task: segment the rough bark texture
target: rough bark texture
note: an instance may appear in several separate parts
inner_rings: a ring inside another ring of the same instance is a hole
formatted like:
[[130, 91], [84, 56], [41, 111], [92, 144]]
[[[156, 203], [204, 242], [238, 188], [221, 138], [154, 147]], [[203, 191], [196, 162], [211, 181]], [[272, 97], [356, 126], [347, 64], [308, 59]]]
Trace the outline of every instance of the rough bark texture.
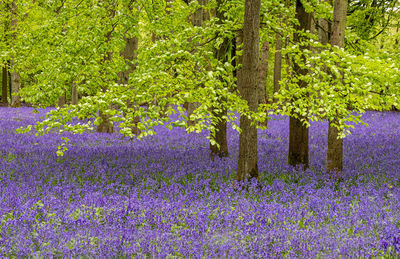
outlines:
[[[239, 84], [242, 98], [247, 101], [248, 104], [251, 111], [256, 111], [258, 106], [257, 92], [259, 85], [258, 73], [259, 53], [259, 37], [260, 15], [260, 10], [261, 0], [246, 0], [245, 3], [244, 26], [243, 31], [243, 64], [238, 84]], [[240, 181], [248, 180], [252, 178], [258, 179], [258, 162], [257, 158], [258, 154], [257, 149], [257, 130], [255, 124], [251, 125], [251, 121], [245, 116], [240, 116], [240, 127], [242, 131], [239, 137], [239, 156], [238, 163], [237, 180]]]
[[[339, 138], [338, 137], [339, 130], [331, 124], [338, 123], [337, 117], [334, 121], [329, 121], [328, 139], [327, 156], [327, 160], [326, 164], [327, 168], [327, 171], [343, 171], [343, 139]], [[332, 29], [331, 44], [343, 48], [344, 44], [346, 24], [346, 20], [348, 1], [346, 0], [335, 0], [334, 5], [334, 12]]]
[[[263, 43], [261, 50], [261, 58], [259, 70], [259, 79], [260, 81], [258, 95], [258, 103], [261, 104], [267, 104], [268, 102], [268, 97], [266, 89], [266, 84], [268, 76], [268, 72], [269, 66], [268, 68], [269, 50], [269, 42], [267, 41]], [[264, 123], [264, 126], [268, 127], [268, 116]]]
[[[282, 40], [282, 36], [278, 33], [276, 33], [275, 51], [274, 70], [274, 93], [278, 92], [280, 89], [281, 72], [282, 66], [282, 47], [283, 43]], [[278, 102], [277, 101], [274, 97], [274, 102]]]
[[[309, 129], [300, 121], [307, 118], [302, 117], [298, 114], [297, 118], [291, 116], [289, 123], [289, 144], [288, 163], [293, 166], [303, 165], [305, 169], [309, 167], [309, 149], [308, 145], [309, 135]], [[296, 29], [299, 31], [303, 31], [310, 30], [311, 26], [311, 14], [306, 12], [305, 9], [300, 0], [297, 0], [296, 5], [296, 17], [299, 21], [299, 25]], [[293, 64], [295, 73], [299, 75], [304, 75], [308, 73], [308, 69], [302, 69], [295, 61]], [[295, 42], [300, 42], [303, 40], [299, 33], [295, 33], [294, 38]], [[298, 83], [300, 87], [307, 87], [306, 83], [300, 80]]]
[[7, 88], [7, 79], [8, 77], [7, 68], [5, 64], [4, 67], [2, 69], [2, 106], [8, 106], [8, 102], [7, 95], [8, 95]]
[[[223, 117], [227, 115], [227, 110], [223, 107], [212, 107], [212, 113], [213, 117], [217, 119], [217, 123], [214, 130], [216, 130], [214, 140], [218, 145], [212, 145], [210, 141], [210, 146], [211, 156], [213, 157], [215, 156], [224, 157], [228, 156], [227, 133], [227, 122]], [[229, 49], [231, 42], [230, 38], [224, 38], [223, 42], [218, 49], [215, 49], [214, 51], [216, 59], [224, 63], [228, 61]], [[219, 23], [223, 23], [224, 19], [224, 12], [221, 12], [219, 8], [222, 4], [222, 0], [217, 0], [217, 6], [216, 17], [219, 19]], [[219, 96], [220, 103], [223, 103], [227, 101], [223, 97]], [[220, 109], [220, 111], [215, 111], [214, 108]], [[224, 79], [220, 78], [221, 82]]]

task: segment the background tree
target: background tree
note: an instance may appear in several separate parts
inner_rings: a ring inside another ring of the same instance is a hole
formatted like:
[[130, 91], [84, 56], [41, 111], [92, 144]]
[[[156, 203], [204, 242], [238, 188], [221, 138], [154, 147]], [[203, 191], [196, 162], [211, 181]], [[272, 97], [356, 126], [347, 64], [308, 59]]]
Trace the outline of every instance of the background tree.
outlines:
[[[339, 129], [331, 124], [338, 124], [337, 118], [332, 119], [334, 120], [329, 120], [328, 140], [327, 155], [327, 171], [343, 171], [343, 139], [339, 135]], [[334, 9], [332, 29], [331, 44], [338, 47], [343, 48], [344, 46], [346, 23], [347, 9], [348, 4], [347, 0], [334, 0]]]

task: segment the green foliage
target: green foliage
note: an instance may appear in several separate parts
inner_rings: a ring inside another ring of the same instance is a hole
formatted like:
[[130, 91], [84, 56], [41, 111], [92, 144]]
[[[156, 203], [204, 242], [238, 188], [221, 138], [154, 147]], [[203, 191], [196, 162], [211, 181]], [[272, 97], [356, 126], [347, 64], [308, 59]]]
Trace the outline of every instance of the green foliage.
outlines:
[[[361, 17], [369, 11], [352, 2], [350, 7], [355, 9], [349, 16], [349, 27], [346, 33], [348, 45], [344, 50], [321, 45], [316, 36], [306, 32], [296, 32], [302, 35], [304, 42], [293, 43], [296, 22], [294, 5], [287, 6], [282, 0], [262, 1], [262, 16], [261, 41], [274, 41], [276, 32], [282, 34], [287, 44], [282, 55], [290, 58], [290, 64], [283, 67], [282, 87], [275, 97], [280, 101], [276, 104], [260, 105], [258, 113], [250, 113], [246, 103], [239, 97], [233, 72], [236, 57], [229, 54], [228, 63], [215, 58], [215, 52], [226, 39], [233, 40], [243, 25], [244, 0], [224, 1], [209, 0], [203, 7], [196, 0], [187, 4], [181, 1], [105, 1], [101, 2], [68, 0], [63, 2], [35, 2], [17, 1], [17, 14], [18, 26], [11, 31], [10, 22], [13, 16], [9, 2], [2, 2], [0, 23], [5, 30], [0, 30], [0, 62], [4, 62], [14, 55], [16, 63], [15, 69], [20, 72], [25, 87], [20, 92], [23, 99], [38, 106], [54, 106], [59, 97], [66, 94], [70, 100], [72, 86], [76, 85], [81, 98], [78, 105], [71, 105], [53, 110], [34, 126], [37, 135], [47, 134], [53, 131], [80, 133], [92, 130], [101, 123], [100, 112], [114, 124], [118, 124], [120, 133], [133, 138], [132, 126], [136, 125], [141, 131], [139, 138], [154, 134], [153, 127], [157, 125], [176, 126], [186, 128], [188, 132], [199, 132], [208, 128], [213, 136], [218, 119], [210, 114], [211, 109], [231, 111], [225, 119], [235, 121], [234, 110], [257, 121], [265, 121], [266, 111], [294, 116], [302, 115], [312, 120], [339, 118], [337, 127], [345, 134], [352, 125], [346, 122], [362, 122], [353, 112], [361, 113], [368, 109], [383, 110], [398, 106], [397, 94], [400, 80], [398, 76], [399, 56], [394, 56], [377, 49], [374, 42], [352, 44], [360, 38]], [[333, 7], [325, 1], [319, 0], [303, 0], [306, 11], [315, 13], [315, 19], [332, 19]], [[125, 47], [126, 39], [136, 37], [139, 43], [136, 60], [130, 61], [123, 58], [120, 54]], [[181, 106], [186, 102], [195, 102], [201, 104], [190, 117], [198, 123], [188, 128], [185, 112]], [[202, 26], [193, 26], [189, 19], [199, 8], [210, 17]], [[119, 75], [133, 64], [136, 68], [130, 73], [128, 84], [121, 84]], [[302, 76], [293, 76], [293, 62], [309, 70], [309, 74]], [[223, 21], [219, 21], [213, 14], [218, 4], [225, 17]], [[168, 116], [178, 112], [181, 116], [178, 121], [170, 122]], [[59, 146], [58, 155], [62, 155], [66, 147], [66, 143]], [[308, 83], [304, 89], [298, 86], [300, 80]], [[34, 128], [19, 129], [19, 133], [27, 132]], [[308, 46], [311, 50], [301, 50], [300, 46]], [[390, 15], [398, 19], [392, 8]], [[379, 22], [373, 25], [380, 30]], [[178, 105], [176, 111], [171, 105]], [[241, 46], [237, 46], [239, 55]], [[140, 122], [134, 120], [139, 116]], [[231, 124], [238, 130], [237, 125]]]

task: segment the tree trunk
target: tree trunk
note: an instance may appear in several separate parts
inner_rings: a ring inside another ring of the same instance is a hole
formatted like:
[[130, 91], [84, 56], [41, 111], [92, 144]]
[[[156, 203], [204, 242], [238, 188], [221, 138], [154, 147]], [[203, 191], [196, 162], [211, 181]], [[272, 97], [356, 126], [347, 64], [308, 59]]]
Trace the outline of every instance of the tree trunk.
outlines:
[[76, 83], [73, 83], [72, 86], [72, 94], [71, 92], [72, 98], [72, 105], [77, 105], [78, 103], [78, 92]]
[[[235, 72], [237, 81], [237, 89], [240, 93], [241, 91], [239, 83], [241, 75], [242, 67], [241, 67], [243, 64], [243, 52], [242, 55], [234, 54], [236, 55], [236, 59], [237, 67], [238, 67]], [[243, 30], [239, 30], [237, 33], [236, 38], [236, 53], [237, 53], [243, 48], [242, 43], [243, 45]]]
[[[97, 127], [97, 132], [100, 133], [113, 133], [114, 129], [113, 125], [110, 120], [110, 115], [107, 115], [102, 112], [104, 111], [99, 110], [99, 116], [102, 120], [102, 122]], [[102, 66], [107, 61], [111, 61], [113, 52], [109, 51], [107, 52], [106, 52], [104, 57], [102, 61]], [[112, 37], [112, 29], [105, 34], [105, 43], [107, 44], [111, 41]], [[115, 6], [111, 5], [109, 10], [110, 18], [114, 18], [116, 13]], [[102, 91], [105, 92], [107, 91], [107, 87], [105, 84], [102, 88]], [[109, 108], [111, 105], [110, 103]]]
[[8, 101], [7, 94], [8, 96], [7, 87], [7, 78], [8, 76], [6, 64], [4, 64], [4, 67], [2, 69], [2, 105], [4, 106], [8, 106]]
[[[339, 130], [332, 124], [338, 124], [338, 118], [336, 118], [332, 121], [329, 121], [328, 137], [327, 158], [326, 167], [327, 165], [327, 171], [343, 171], [343, 138], [338, 138], [339, 134]], [[332, 29], [331, 44], [333, 46], [337, 46], [343, 48], [344, 44], [346, 24], [346, 20], [348, 1], [346, 0], [335, 0], [334, 5], [334, 12]]]
[[[260, 81], [258, 95], [258, 103], [261, 104], [267, 104], [268, 102], [268, 97], [266, 89], [266, 84], [268, 76], [268, 69], [269, 49], [269, 42], [267, 41], [263, 43], [261, 50], [261, 58], [259, 70], [259, 77]], [[264, 126], [268, 127], [268, 116], [264, 122]]]
[[[303, 165], [305, 169], [309, 167], [309, 149], [308, 145], [309, 135], [309, 130], [307, 126], [302, 123], [302, 120], [306, 119], [306, 117], [303, 117], [297, 113], [297, 117], [290, 117], [289, 126], [289, 144], [288, 163], [293, 166]], [[298, 31], [306, 31], [311, 29], [311, 14], [307, 13], [301, 1], [297, 0], [296, 5], [296, 17], [299, 22], [299, 26], [295, 29]], [[294, 70], [298, 75], [305, 75], [309, 72], [307, 69], [301, 68], [297, 62], [293, 62]], [[301, 42], [303, 39], [300, 32], [296, 32], [294, 36], [295, 42]], [[300, 79], [298, 83], [301, 88], [307, 87], [307, 83], [301, 80]], [[303, 62], [305, 61], [305, 57], [303, 55]], [[307, 47], [301, 47], [303, 50]], [[308, 97], [302, 96], [301, 98], [306, 98]]]
[[11, 106], [14, 107], [20, 107], [21, 105], [21, 100], [19, 95], [18, 94], [18, 93], [20, 89], [20, 77], [19, 73], [14, 70], [15, 66], [15, 62], [13, 57], [11, 60], [11, 70], [12, 68], [11, 77], [11, 90], [12, 94], [11, 99]]
[[318, 22], [318, 31], [319, 41], [323, 44], [325, 45], [330, 42], [330, 30], [331, 32], [330, 26], [331, 28], [330, 24], [327, 19], [320, 19]]
[[[137, 59], [138, 43], [138, 39], [137, 37], [133, 37], [131, 38], [125, 38], [125, 47], [121, 54], [121, 56], [129, 62], [129, 69], [125, 71], [120, 72], [119, 75], [120, 79], [119, 83], [122, 84], [128, 84], [129, 79], [129, 75], [136, 69], [136, 65], [135, 63]], [[140, 121], [140, 117], [136, 116], [133, 120], [131, 128], [132, 133], [138, 136], [141, 132], [137, 126], [137, 123], [141, 122]], [[132, 108], [132, 104], [128, 100], [127, 104], [128, 108]]]
[[57, 107], [63, 108], [65, 106], [66, 102], [66, 96], [65, 92], [59, 97], [58, 101], [57, 105], [59, 106]]
[[[11, 100], [12, 90], [12, 86], [11, 77], [12, 79], [10, 69], [8, 69], [8, 87], [10, 100]], [[9, 68], [11, 65], [11, 61], [9, 61]]]
[[[274, 93], [277, 93], [280, 89], [281, 74], [282, 64], [282, 46], [283, 44], [282, 39], [282, 35], [281, 37], [280, 33], [276, 33], [275, 55], [274, 66]], [[274, 98], [274, 102], [277, 102], [276, 98]]]
[[[203, 13], [204, 15], [203, 8], [198, 8], [193, 14], [191, 18], [191, 22], [193, 26], [197, 27], [201, 27], [203, 23], [204, 20]], [[195, 102], [193, 103], [188, 103], [187, 107], [188, 107], [187, 111], [188, 121], [188, 126], [194, 126], [197, 122], [197, 120], [194, 120], [190, 118], [191, 116], [194, 112], [200, 105], [201, 104]], [[198, 0], [198, 3], [201, 5], [205, 5], [207, 1], [208, 0]]]
[[[259, 81], [258, 77], [259, 69], [259, 37], [260, 15], [260, 10], [261, 0], [246, 0], [245, 3], [244, 26], [243, 31], [243, 64], [241, 74], [238, 81], [241, 97], [248, 102], [250, 111], [256, 111], [258, 107], [258, 102], [257, 93], [259, 86]], [[235, 178], [239, 181], [250, 180], [252, 177], [258, 179], [258, 162], [257, 158], [258, 154], [257, 145], [257, 132], [256, 125], [251, 125], [251, 120], [245, 116], [240, 116], [240, 127], [242, 131], [239, 137], [239, 153], [237, 177]]]
[[[227, 122], [225, 118], [223, 118], [227, 116], [227, 111], [223, 104], [218, 107], [212, 106], [212, 115], [217, 121], [215, 128], [215, 135], [213, 140], [218, 144], [214, 145], [210, 143], [210, 148], [212, 158], [215, 156], [224, 157], [228, 156], [227, 133]], [[232, 41], [228, 38], [224, 38], [222, 43], [219, 48], [214, 50], [216, 59], [221, 61], [221, 63], [229, 62], [229, 47]], [[224, 13], [219, 9], [222, 5], [222, 0], [217, 0], [217, 4], [216, 17], [219, 19], [218, 23], [221, 24], [223, 23], [225, 18]], [[222, 104], [227, 101], [222, 96], [218, 96], [218, 101]], [[226, 85], [226, 82], [224, 82], [223, 77], [219, 79]], [[218, 109], [219, 111], [214, 110]]]
[[114, 133], [114, 128], [110, 120], [109, 121], [109, 116], [102, 113], [104, 112], [100, 111], [99, 112], [99, 116], [102, 120], [102, 122], [97, 127], [97, 132], [100, 133]]
[[[15, 57], [11, 57], [11, 63], [10, 68], [12, 72], [11, 73], [11, 106], [14, 107], [20, 107], [21, 105], [21, 101], [20, 97], [18, 93], [20, 89], [20, 77], [19, 73], [15, 70]], [[16, 0], [14, 0], [11, 5], [11, 11], [12, 15], [11, 24], [11, 30], [13, 31], [12, 35], [12, 39], [15, 40], [16, 38], [17, 22], [18, 24], [17, 15], [17, 5]]]
[[131, 38], [125, 38], [125, 47], [121, 54], [121, 56], [129, 62], [129, 69], [121, 72], [119, 74], [120, 80], [119, 84], [127, 84], [129, 80], [129, 74], [133, 72], [136, 68], [136, 64], [133, 62], [136, 62], [137, 58], [138, 43], [138, 39], [137, 37], [133, 37]]

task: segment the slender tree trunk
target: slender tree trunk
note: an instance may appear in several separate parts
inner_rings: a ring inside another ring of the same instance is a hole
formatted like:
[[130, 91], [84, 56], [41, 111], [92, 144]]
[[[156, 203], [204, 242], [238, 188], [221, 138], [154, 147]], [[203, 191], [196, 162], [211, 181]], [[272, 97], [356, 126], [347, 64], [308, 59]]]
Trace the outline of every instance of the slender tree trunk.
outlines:
[[58, 107], [63, 108], [65, 106], [66, 102], [66, 96], [65, 91], [59, 98], [57, 103]]
[[319, 41], [323, 44], [325, 45], [330, 42], [330, 30], [331, 32], [330, 26], [331, 28], [329, 21], [326, 19], [320, 19], [318, 22], [318, 31]]
[[[258, 95], [258, 103], [261, 104], [267, 104], [268, 102], [268, 95], [266, 89], [266, 84], [268, 76], [268, 69], [269, 49], [269, 42], [267, 41], [263, 43], [261, 50], [261, 58], [259, 70], [259, 77], [260, 81]], [[264, 126], [268, 127], [268, 116], [264, 122]]]
[[[212, 113], [213, 117], [217, 120], [215, 127], [215, 137], [211, 136], [217, 144], [213, 145], [210, 141], [210, 146], [211, 156], [213, 157], [215, 156], [224, 157], [228, 156], [227, 133], [227, 122], [225, 118], [223, 118], [227, 116], [227, 111], [223, 104], [227, 101], [221, 96], [219, 96], [218, 99], [221, 104], [220, 107], [212, 107]], [[219, 48], [214, 50], [216, 59], [224, 63], [229, 61], [228, 57], [230, 53], [229, 51], [229, 47], [231, 43], [231, 39], [227, 38], [224, 38], [222, 43]], [[224, 13], [219, 9], [222, 5], [222, 0], [217, 0], [217, 7], [216, 16], [219, 20], [219, 24], [223, 23], [225, 18]], [[226, 82], [221, 78], [220, 79], [226, 86]]]
[[78, 103], [78, 92], [76, 83], [73, 83], [72, 86], [72, 94], [71, 92], [72, 100], [72, 105], [77, 105]]
[[[119, 73], [120, 80], [119, 83], [122, 84], [128, 84], [129, 79], [129, 75], [136, 69], [136, 65], [135, 63], [137, 60], [138, 42], [138, 38], [136, 37], [132, 37], [134, 38], [126, 38], [125, 41], [126, 42], [125, 47], [121, 54], [122, 57], [130, 62], [129, 69], [125, 71]], [[132, 123], [131, 130], [133, 134], [138, 135], [141, 133], [137, 125], [140, 121], [140, 118], [141, 117], [137, 116], [133, 119]], [[132, 103], [128, 101], [127, 106], [132, 109]]]
[[[239, 84], [242, 98], [247, 101], [250, 111], [256, 111], [258, 107], [258, 102], [257, 93], [259, 86], [259, 81], [258, 77], [259, 69], [259, 37], [260, 15], [260, 10], [261, 0], [246, 0], [245, 3], [244, 26], [243, 31], [243, 65], [238, 84]], [[239, 156], [238, 163], [237, 180], [240, 181], [248, 180], [252, 178], [258, 179], [258, 166], [257, 135], [256, 125], [251, 125], [251, 120], [245, 116], [240, 116], [240, 127], [242, 131], [239, 137]]]
[[[12, 88], [11, 77], [12, 79], [10, 69], [8, 69], [8, 86], [10, 101], [11, 99], [12, 92]], [[9, 61], [9, 68], [11, 65], [11, 61]]]
[[[332, 124], [338, 124], [338, 117], [333, 120], [334, 121], [329, 121], [328, 137], [327, 158], [327, 171], [343, 171], [343, 139], [338, 137], [339, 135], [339, 130]], [[334, 5], [334, 12], [332, 29], [331, 44], [333, 46], [344, 47], [344, 43], [346, 24], [346, 17], [347, 13], [348, 1], [346, 0], [335, 0]]]
[[14, 70], [15, 68], [15, 62], [13, 57], [11, 60], [11, 70], [12, 68], [11, 77], [11, 93], [12, 91], [11, 100], [11, 106], [14, 107], [20, 107], [21, 105], [21, 100], [19, 95], [18, 94], [18, 93], [20, 89], [20, 77], [19, 73]]
[[244, 47], [242, 46], [243, 42], [243, 30], [239, 30], [237, 33], [236, 38], [236, 51], [235, 55], [236, 55], [236, 59], [237, 67], [238, 67], [235, 72], [237, 81], [237, 87], [239, 92], [241, 92], [240, 86], [239, 83], [241, 75], [243, 62], [243, 55], [236, 54]]
[[[297, 118], [293, 116], [290, 118], [289, 125], [289, 144], [288, 163], [292, 166], [303, 165], [305, 169], [309, 167], [309, 150], [308, 146], [309, 138], [309, 130], [307, 126], [302, 123], [302, 120], [306, 119], [306, 117], [302, 117], [301, 115], [297, 114]], [[297, 0], [296, 5], [296, 17], [299, 21], [299, 25], [296, 29], [299, 31], [306, 31], [311, 29], [311, 14], [307, 13], [301, 1]], [[305, 75], [309, 72], [307, 69], [301, 68], [297, 62], [293, 62], [294, 70], [298, 75]], [[301, 42], [303, 39], [300, 32], [296, 32], [293, 39], [297, 42]], [[300, 79], [298, 83], [301, 88], [307, 87], [307, 83], [301, 80]], [[303, 62], [305, 61], [305, 57], [303, 55]], [[298, 98], [308, 98], [304, 96]], [[306, 47], [301, 47], [304, 49]]]
[[[112, 123], [110, 120], [110, 115], [106, 114], [104, 114], [104, 112], [100, 110], [99, 113], [99, 117], [102, 119], [100, 125], [97, 126], [97, 132], [100, 133], [112, 133], [114, 132], [114, 128]], [[103, 64], [107, 62], [107, 61], [111, 61], [113, 52], [106, 52], [102, 62]], [[108, 31], [105, 35], [105, 43], [108, 43], [107, 44], [111, 41], [112, 35], [112, 31]], [[109, 7], [110, 14], [110, 18], [114, 18], [116, 13], [115, 6], [111, 5]], [[104, 93], [107, 89], [105, 85], [102, 89]]]
[[[204, 19], [203, 14], [204, 16], [203, 8], [198, 8], [194, 13], [191, 18], [191, 22], [193, 26], [200, 27], [202, 26]], [[189, 102], [187, 105], [187, 115], [189, 119], [188, 120], [188, 126], [194, 126], [197, 122], [197, 120], [194, 120], [190, 118], [191, 116], [194, 112], [200, 105], [199, 103], [195, 102]], [[208, 0], [198, 0], [199, 4], [201, 5], [205, 5], [207, 1]]]
[[5, 63], [2, 69], [2, 105], [4, 106], [8, 106], [8, 101], [7, 94], [8, 96], [7, 89], [7, 78], [8, 76], [6, 64]]
[[[11, 63], [10, 67], [12, 72], [11, 73], [11, 93], [12, 91], [11, 100], [11, 106], [14, 107], [20, 107], [21, 105], [21, 101], [20, 97], [18, 93], [20, 89], [20, 77], [19, 73], [15, 70], [15, 57], [11, 57]], [[11, 5], [12, 18], [11, 21], [11, 30], [13, 31], [12, 36], [13, 41], [15, 41], [16, 37], [17, 23], [18, 23], [17, 16], [17, 4], [15, 0], [14, 0]]]
[[[276, 33], [275, 50], [274, 70], [274, 93], [277, 93], [280, 89], [281, 74], [282, 66], [282, 47], [283, 43], [282, 36], [279, 34], [281, 33]], [[276, 98], [274, 98], [274, 102], [277, 102]]]

